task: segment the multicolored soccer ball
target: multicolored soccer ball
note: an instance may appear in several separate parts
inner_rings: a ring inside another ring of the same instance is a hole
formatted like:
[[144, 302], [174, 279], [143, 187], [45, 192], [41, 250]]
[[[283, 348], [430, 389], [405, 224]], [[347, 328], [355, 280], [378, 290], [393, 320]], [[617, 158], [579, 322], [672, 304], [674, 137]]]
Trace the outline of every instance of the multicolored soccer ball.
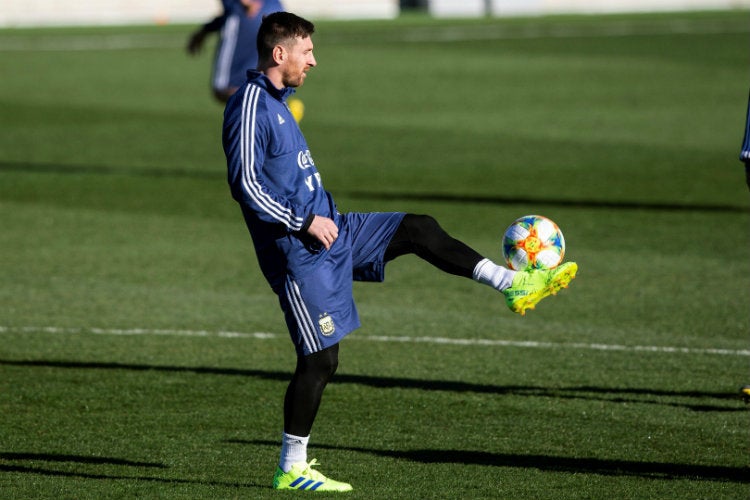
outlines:
[[504, 233], [502, 245], [503, 255], [508, 266], [515, 270], [523, 270], [535, 268], [540, 269], [551, 269], [557, 266], [563, 261], [565, 252], [565, 241], [561, 230], [553, 221], [546, 217], [539, 215], [526, 215], [513, 222]]

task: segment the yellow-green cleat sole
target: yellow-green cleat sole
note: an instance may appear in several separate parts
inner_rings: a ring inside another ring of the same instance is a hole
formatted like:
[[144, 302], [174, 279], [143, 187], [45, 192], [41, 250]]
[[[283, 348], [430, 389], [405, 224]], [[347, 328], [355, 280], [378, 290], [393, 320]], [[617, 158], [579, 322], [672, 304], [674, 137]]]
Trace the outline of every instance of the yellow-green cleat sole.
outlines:
[[534, 269], [518, 272], [515, 277], [511, 286], [503, 291], [506, 298], [506, 303], [513, 312], [524, 315], [527, 310], [534, 309], [541, 300], [551, 295], [555, 295], [561, 290], [568, 287], [570, 283], [576, 276], [578, 268], [576, 262], [568, 262], [549, 270], [541, 269]]

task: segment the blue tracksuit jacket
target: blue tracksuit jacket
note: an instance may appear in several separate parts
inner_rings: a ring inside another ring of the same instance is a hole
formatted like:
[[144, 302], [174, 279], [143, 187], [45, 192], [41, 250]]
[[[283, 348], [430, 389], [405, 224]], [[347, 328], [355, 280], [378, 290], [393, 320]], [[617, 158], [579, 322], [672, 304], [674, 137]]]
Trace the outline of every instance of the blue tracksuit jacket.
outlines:
[[282, 288], [287, 257], [279, 248], [277, 241], [282, 237], [291, 235], [299, 246], [292, 273], [301, 274], [315, 266], [322, 254], [322, 246], [305, 233], [315, 214], [337, 220], [338, 216], [333, 198], [324, 188], [303, 134], [285, 103], [285, 99], [295, 91], [290, 88], [278, 89], [262, 74], [256, 71], [247, 71], [248, 81], [230, 98], [225, 109], [223, 131], [223, 147], [227, 158], [228, 180], [233, 197], [240, 205], [253, 240], [261, 269], [274, 290], [279, 293]]

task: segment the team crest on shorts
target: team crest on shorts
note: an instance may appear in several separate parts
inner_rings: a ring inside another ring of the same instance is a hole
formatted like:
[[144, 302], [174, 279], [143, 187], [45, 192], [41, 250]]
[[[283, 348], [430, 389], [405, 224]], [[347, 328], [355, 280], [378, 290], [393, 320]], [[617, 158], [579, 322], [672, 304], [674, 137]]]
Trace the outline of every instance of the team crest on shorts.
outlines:
[[319, 321], [318, 321], [321, 332], [324, 336], [331, 336], [335, 331], [335, 326], [334, 322], [332, 318], [328, 313], [324, 313], [324, 314], [320, 316]]

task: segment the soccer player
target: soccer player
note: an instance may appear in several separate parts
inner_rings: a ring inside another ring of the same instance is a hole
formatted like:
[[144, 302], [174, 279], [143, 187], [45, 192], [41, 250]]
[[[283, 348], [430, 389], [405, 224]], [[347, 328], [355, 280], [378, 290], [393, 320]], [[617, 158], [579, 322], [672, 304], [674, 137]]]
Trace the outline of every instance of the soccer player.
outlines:
[[338, 367], [339, 341], [361, 325], [352, 296], [353, 281], [383, 281], [386, 263], [400, 256], [413, 253], [445, 272], [475, 280], [501, 291], [510, 310], [523, 314], [545, 297], [567, 287], [577, 272], [577, 264], [568, 262], [552, 270], [513, 271], [492, 262], [462, 242], [448, 235], [431, 216], [396, 212], [368, 213], [340, 213], [331, 194], [326, 191], [305, 139], [285, 103], [316, 65], [312, 39], [314, 24], [289, 12], [278, 12], [265, 17], [258, 36], [259, 70], [249, 71], [246, 83], [229, 99], [224, 112], [223, 141], [232, 196], [238, 202], [253, 241], [260, 268], [273, 291], [277, 294], [297, 356], [296, 369], [285, 392], [280, 460], [273, 479], [273, 488], [325, 491], [351, 491], [351, 484], [332, 480], [313, 469], [317, 460], [307, 461], [307, 444], [323, 392]]
[[748, 99], [748, 105], [746, 115], [746, 120], [744, 136], [739, 159], [745, 164], [746, 182], [750, 190], [750, 96]]

